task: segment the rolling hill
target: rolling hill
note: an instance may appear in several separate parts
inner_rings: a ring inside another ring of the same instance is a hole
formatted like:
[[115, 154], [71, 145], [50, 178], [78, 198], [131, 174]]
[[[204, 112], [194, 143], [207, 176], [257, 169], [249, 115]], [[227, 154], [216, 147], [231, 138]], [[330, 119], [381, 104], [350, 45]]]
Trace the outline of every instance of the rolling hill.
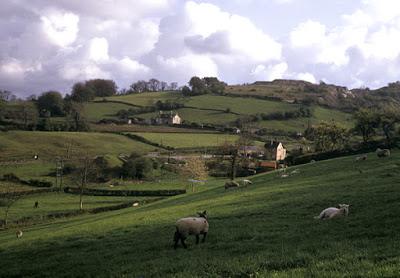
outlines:
[[[131, 208], [95, 215], [86, 215], [23, 228], [25, 236], [16, 240], [14, 230], [0, 231], [0, 259], [5, 267], [0, 268], [0, 276], [7, 277], [23, 276], [40, 277], [71, 276], [184, 277], [396, 277], [400, 270], [399, 206], [400, 194], [398, 188], [400, 169], [400, 154], [397, 150], [390, 158], [379, 159], [373, 154], [369, 154], [367, 160], [356, 164], [353, 156], [296, 167], [298, 174], [292, 173], [294, 168], [288, 169], [289, 177], [281, 178], [278, 172], [252, 177], [253, 186], [225, 191], [222, 180], [211, 180], [205, 185], [199, 187], [197, 192], [171, 198], [137, 208]], [[196, 211], [207, 209], [209, 216], [210, 229], [206, 243], [195, 246], [193, 237], [188, 240], [189, 249], [172, 250], [172, 240], [175, 221], [181, 217], [193, 215]], [[349, 217], [328, 221], [321, 221], [313, 219], [322, 209], [340, 203], [351, 204]]]

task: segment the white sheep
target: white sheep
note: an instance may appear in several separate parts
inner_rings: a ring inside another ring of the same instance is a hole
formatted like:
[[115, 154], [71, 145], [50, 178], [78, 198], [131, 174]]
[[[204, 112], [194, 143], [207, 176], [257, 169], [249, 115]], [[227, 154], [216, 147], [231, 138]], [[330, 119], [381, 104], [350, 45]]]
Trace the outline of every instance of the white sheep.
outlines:
[[321, 219], [324, 220], [342, 216], [347, 216], [349, 212], [349, 205], [345, 204], [339, 204], [339, 208], [332, 207], [324, 209], [320, 214], [320, 215], [313, 218], [317, 219]]
[[174, 249], [178, 248], [178, 243], [180, 239], [184, 248], [187, 248], [187, 245], [185, 243], [186, 238], [190, 235], [196, 235], [196, 244], [200, 243], [199, 242], [199, 238], [200, 234], [203, 234], [202, 242], [205, 242], [206, 236], [208, 232], [209, 228], [207, 213], [205, 210], [203, 213], [199, 212], [197, 213], [199, 217], [191, 217], [183, 218], [179, 219], [176, 223], [176, 231], [174, 235]]
[[376, 151], [377, 156], [381, 158], [382, 157], [389, 157], [390, 155], [391, 154], [389, 149], [382, 149], [378, 148]]
[[224, 186], [225, 190], [230, 188], [234, 188], [239, 187], [239, 183], [238, 183], [235, 181], [231, 180], [231, 181], [226, 182]]
[[17, 230], [16, 232], [16, 236], [17, 238], [21, 238], [23, 234], [22, 230]]
[[243, 180], [242, 181], [243, 186], [251, 185], [252, 183], [253, 182], [247, 179], [245, 179]]
[[367, 160], [367, 155], [365, 154], [366, 155], [358, 156], [354, 159], [357, 161], [363, 161]]

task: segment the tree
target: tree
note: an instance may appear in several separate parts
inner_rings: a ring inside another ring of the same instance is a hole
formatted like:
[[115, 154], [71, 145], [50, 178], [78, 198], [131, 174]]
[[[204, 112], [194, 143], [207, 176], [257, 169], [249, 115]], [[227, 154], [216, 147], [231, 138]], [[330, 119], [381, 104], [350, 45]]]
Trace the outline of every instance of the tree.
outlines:
[[14, 100], [16, 97], [16, 96], [12, 94], [13, 93], [7, 90], [0, 90], [0, 101], [2, 101], [6, 102]]
[[87, 131], [89, 130], [89, 126], [83, 112], [83, 106], [81, 103], [72, 101], [67, 101], [65, 106], [65, 110], [67, 114], [67, 118], [70, 124], [70, 126], [71, 130], [76, 131]]
[[206, 85], [205, 81], [196, 76], [195, 76], [191, 78], [189, 82], [190, 88], [191, 86], [192, 95], [200, 95], [205, 93]]
[[49, 91], [41, 94], [38, 98], [36, 103], [39, 111], [41, 115], [43, 115], [47, 112], [49, 112], [51, 116], [63, 116], [64, 114], [64, 103], [62, 95], [59, 92], [55, 91]]
[[160, 81], [154, 78], [153, 78], [148, 81], [148, 87], [151, 91], [155, 92], [159, 90], [160, 88]]
[[354, 117], [356, 121], [355, 127], [355, 131], [362, 135], [364, 143], [368, 142], [375, 133], [375, 128], [377, 128], [379, 124], [379, 119], [377, 116], [377, 114], [369, 110], [365, 109], [361, 109], [356, 113], [355, 113]]
[[170, 90], [174, 91], [177, 90], [178, 86], [178, 83], [176, 82], [171, 82], [169, 88], [170, 86]]
[[148, 90], [147, 83], [147, 82], [143, 80], [140, 80], [136, 82], [132, 84], [131, 83], [130, 89], [135, 93], [141, 93]]
[[123, 163], [121, 171], [122, 175], [126, 177], [133, 178], [141, 179], [150, 177], [152, 173], [153, 168], [153, 164], [151, 160], [151, 159], [144, 157], [139, 154], [135, 153], [132, 153], [128, 159], [128, 160]]
[[187, 86], [183, 86], [181, 91], [184, 96], [190, 96], [192, 93], [191, 89]]
[[116, 84], [113, 80], [99, 79], [93, 79], [85, 82], [85, 86], [91, 88], [94, 92], [95, 96], [99, 97], [103, 97], [112, 96], [116, 94], [118, 89]]
[[161, 81], [160, 83], [160, 87], [161, 91], [165, 91], [167, 89], [168, 85], [168, 83], [164, 81]]
[[204, 161], [201, 157], [189, 157], [185, 159], [185, 164], [183, 168], [181, 168], [181, 174], [186, 178], [188, 178], [192, 180], [192, 191], [194, 191], [194, 182], [203, 182], [207, 179], [208, 175], [207, 168]]
[[345, 129], [336, 125], [335, 123], [322, 123], [311, 130], [307, 131], [309, 137], [311, 132], [315, 145], [315, 149], [318, 151], [332, 151], [338, 149], [342, 149], [348, 140], [348, 131]]
[[93, 100], [95, 97], [95, 92], [91, 86], [87, 86], [85, 83], [79, 82], [74, 84], [72, 90], [71, 94], [70, 99], [76, 102], [87, 102]]
[[226, 84], [218, 80], [218, 78], [214, 77], [206, 77], [202, 79], [204, 80], [207, 91], [207, 92], [215, 94], [221, 94], [224, 92], [225, 86]]
[[395, 132], [396, 126], [396, 124], [400, 121], [400, 117], [399, 117], [397, 112], [393, 110], [386, 110], [382, 112], [381, 112], [379, 116], [378, 115], [379, 123], [379, 127], [381, 128], [384, 135], [388, 144], [391, 140], [392, 139]]
[[87, 154], [85, 157], [78, 159], [77, 160], [76, 168], [73, 172], [71, 177], [72, 181], [76, 184], [79, 189], [79, 209], [83, 211], [83, 196], [84, 190], [87, 186], [87, 185], [92, 178], [95, 172], [95, 165], [93, 159], [89, 158]]
[[3, 188], [0, 199], [0, 206], [4, 207], [4, 217], [3, 222], [5, 227], [7, 227], [8, 222], [9, 212], [12, 206], [20, 199], [22, 195], [18, 193], [19, 192], [15, 190], [16, 186], [10, 182], [7, 181], [2, 187]]

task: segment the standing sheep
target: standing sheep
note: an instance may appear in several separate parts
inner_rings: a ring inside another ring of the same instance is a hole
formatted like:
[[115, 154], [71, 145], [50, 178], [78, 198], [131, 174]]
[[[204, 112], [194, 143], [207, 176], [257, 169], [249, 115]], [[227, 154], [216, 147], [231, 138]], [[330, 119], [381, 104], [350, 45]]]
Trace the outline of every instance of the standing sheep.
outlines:
[[341, 216], [347, 216], [349, 212], [349, 205], [345, 204], [339, 204], [339, 208], [332, 207], [324, 209], [320, 214], [320, 215], [313, 218], [317, 219], [321, 219], [323, 220], [330, 219]]
[[179, 219], [176, 223], [176, 231], [174, 235], [174, 249], [178, 248], [178, 243], [180, 239], [184, 248], [187, 248], [187, 245], [185, 243], [186, 238], [190, 235], [196, 235], [196, 244], [200, 243], [199, 242], [199, 234], [203, 234], [202, 242], [205, 242], [206, 236], [208, 232], [209, 227], [207, 213], [205, 210], [203, 213], [199, 212], [197, 213], [199, 217], [191, 217], [183, 218]]
[[390, 155], [391, 154], [389, 149], [380, 149], [379, 147], [376, 151], [377, 156], [381, 158], [384, 157], [389, 157]]
[[249, 179], [246, 179], [242, 180], [242, 182], [243, 186], [247, 186], [252, 184], [252, 181], [248, 180]]
[[230, 188], [234, 188], [239, 187], [239, 184], [235, 181], [231, 180], [233, 181], [230, 181], [226, 182], [224, 186], [225, 190]]
[[17, 238], [21, 238], [23, 234], [22, 230], [17, 230], [16, 232], [16, 236]]

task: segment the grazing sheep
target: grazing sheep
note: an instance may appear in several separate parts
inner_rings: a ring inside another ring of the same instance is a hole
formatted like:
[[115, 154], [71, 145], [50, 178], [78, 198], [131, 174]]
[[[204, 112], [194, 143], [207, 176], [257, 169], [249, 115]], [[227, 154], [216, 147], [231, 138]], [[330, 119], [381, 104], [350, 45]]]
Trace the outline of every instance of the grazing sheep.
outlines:
[[234, 188], [239, 187], [239, 184], [235, 181], [229, 181], [227, 182], [226, 182], [224, 186], [225, 190], [230, 188]]
[[242, 181], [243, 186], [251, 185], [252, 183], [253, 182], [247, 179], [245, 179], [243, 180]]
[[290, 176], [287, 174], [283, 174], [282, 173], [281, 178], [286, 178]]
[[17, 230], [16, 232], [16, 236], [17, 238], [21, 238], [23, 234], [22, 230]]
[[176, 231], [174, 235], [174, 249], [178, 248], [178, 243], [180, 239], [184, 248], [187, 248], [187, 245], [185, 243], [186, 238], [190, 235], [196, 235], [196, 244], [200, 243], [199, 242], [199, 234], [203, 234], [202, 242], [205, 242], [206, 236], [208, 232], [209, 228], [207, 213], [205, 210], [203, 213], [199, 212], [197, 213], [199, 217], [191, 217], [183, 218], [179, 219], [176, 223]]
[[349, 205], [345, 204], [339, 204], [339, 208], [332, 207], [324, 209], [320, 214], [320, 215], [313, 218], [317, 219], [321, 219], [323, 220], [330, 219], [341, 216], [347, 216], [349, 212]]
[[380, 149], [379, 147], [376, 151], [377, 156], [381, 158], [384, 157], [389, 157], [390, 155], [391, 154], [389, 149]]
[[139, 202], [135, 202], [131, 205], [134, 207], [135, 207], [139, 206]]
[[358, 156], [354, 159], [356, 160], [354, 161], [363, 161], [367, 160], [367, 155], [365, 154], [366, 155]]

